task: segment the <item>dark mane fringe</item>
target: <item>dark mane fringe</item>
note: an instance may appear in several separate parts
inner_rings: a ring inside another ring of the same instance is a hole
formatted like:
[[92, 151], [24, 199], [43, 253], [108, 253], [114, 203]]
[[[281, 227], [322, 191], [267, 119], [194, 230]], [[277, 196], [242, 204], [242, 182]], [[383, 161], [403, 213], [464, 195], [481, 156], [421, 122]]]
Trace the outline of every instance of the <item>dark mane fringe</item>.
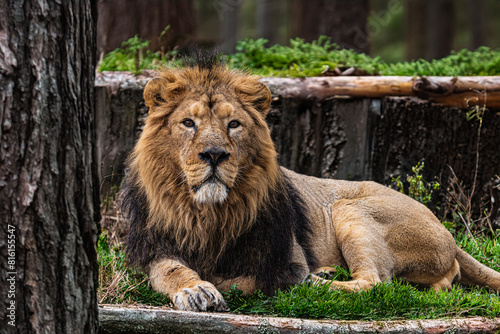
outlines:
[[184, 55], [181, 60], [182, 67], [197, 67], [203, 69], [211, 70], [215, 68], [224, 66], [225, 64], [224, 56], [215, 49], [206, 49], [202, 50], [197, 50], [193, 51], [189, 54]]
[[[263, 204], [256, 221], [251, 229], [242, 235], [225, 249], [217, 261], [210, 261], [216, 252], [212, 253], [187, 253], [178, 247], [168, 232], [150, 229], [146, 227], [146, 221], [148, 214], [147, 201], [145, 196], [132, 180], [126, 181], [124, 188], [123, 211], [127, 214], [131, 224], [126, 250], [129, 260], [132, 265], [146, 269], [151, 262], [162, 257], [179, 258], [183, 260], [187, 266], [196, 271], [202, 279], [209, 280], [214, 277], [233, 278], [240, 276], [251, 276], [256, 278], [256, 287], [268, 294], [274, 293], [278, 288], [282, 289], [301, 280], [304, 270], [298, 263], [292, 263], [292, 249], [294, 236], [304, 251], [310, 271], [316, 267], [317, 262], [312, 250], [311, 239], [312, 232], [305, 205], [298, 192], [285, 176], [281, 175], [277, 188], [269, 191], [269, 202]], [[209, 248], [217, 248], [217, 239]]]

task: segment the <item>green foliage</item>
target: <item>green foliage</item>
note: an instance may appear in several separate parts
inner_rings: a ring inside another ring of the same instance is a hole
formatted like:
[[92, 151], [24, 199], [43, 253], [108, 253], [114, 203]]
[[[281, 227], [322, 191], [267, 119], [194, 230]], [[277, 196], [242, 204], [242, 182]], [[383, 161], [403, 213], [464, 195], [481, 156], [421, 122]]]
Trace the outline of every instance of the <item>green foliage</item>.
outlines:
[[500, 52], [491, 50], [487, 47], [479, 47], [476, 51], [472, 51], [465, 49], [461, 50], [441, 59], [433, 60], [429, 62], [421, 59], [414, 62], [400, 62], [386, 65], [378, 74], [384, 75], [409, 76], [470, 76], [477, 75], [481, 76], [492, 75], [500, 75]]
[[[177, 51], [173, 51], [163, 54], [160, 52], [153, 52], [148, 49], [150, 41], [143, 41], [137, 35], [122, 43], [121, 47], [109, 53], [103, 58], [99, 68], [99, 72], [106, 71], [130, 71], [138, 75], [143, 69], [157, 69], [164, 65], [166, 62], [175, 58]], [[161, 38], [167, 30], [168, 26], [162, 33]]]
[[[263, 76], [294, 77], [330, 75], [335, 71], [343, 71], [351, 67], [355, 69], [357, 74], [380, 75], [413, 76], [425, 75], [431, 76], [500, 75], [500, 52], [492, 50], [486, 47], [480, 47], [476, 51], [462, 50], [442, 59], [429, 61], [421, 60], [410, 62], [387, 63], [379, 57], [371, 57], [351, 50], [341, 49], [327, 37], [322, 36], [317, 40], [309, 43], [300, 38], [290, 39], [290, 46], [274, 45], [266, 48], [267, 39], [245, 39], [237, 44], [237, 53], [228, 56], [228, 64], [233, 68], [248, 70], [255, 74]], [[137, 73], [144, 69], [156, 69], [172, 63], [179, 64], [175, 59], [177, 51], [172, 51], [164, 54], [148, 50], [149, 41], [142, 41], [139, 37], [135, 36], [122, 44], [122, 47], [111, 52], [103, 58], [99, 71], [130, 71]]]
[[421, 173], [425, 166], [424, 162], [422, 161], [417, 164], [418, 165], [412, 167], [413, 174], [407, 176], [407, 181], [409, 185], [407, 189], [405, 189], [405, 185], [399, 176], [392, 178], [392, 182], [396, 184], [396, 188], [402, 193], [407, 194], [411, 197], [425, 205], [427, 205], [431, 201], [434, 190], [440, 189], [440, 185], [437, 181], [432, 182], [428, 182], [424, 180]]
[[253, 40], [249, 39], [239, 42], [237, 48], [237, 53], [229, 57], [231, 64], [237, 68], [246, 68], [262, 76], [286, 76], [295, 77], [323, 75], [338, 68], [340, 70], [353, 67], [363, 73], [375, 75], [417, 76], [421, 75], [434, 76], [500, 75], [500, 52], [491, 50], [486, 47], [480, 47], [476, 51], [462, 50], [442, 59], [430, 61], [420, 60], [413, 62], [386, 63], [379, 57], [372, 58], [364, 54], [359, 54], [352, 50], [341, 49], [327, 37], [321, 36], [318, 40], [308, 43], [299, 38], [290, 40], [291, 47], [275, 45], [268, 48], [264, 46], [268, 40], [263, 39]]
[[233, 55], [229, 55], [229, 64], [235, 68], [244, 69], [248, 69], [257, 74], [264, 76], [289, 76], [293, 77], [312, 76], [319, 76], [324, 74], [337, 68], [342, 69], [353, 67], [369, 74], [374, 74], [381, 70], [382, 61], [378, 58], [373, 59], [364, 54], [359, 54], [352, 50], [341, 49], [327, 37], [321, 36], [318, 40], [308, 43], [299, 38], [291, 39], [290, 46], [275, 45], [268, 48], [264, 46], [267, 42], [266, 38], [257, 40], [247, 39], [239, 42], [236, 48], [237, 52]]

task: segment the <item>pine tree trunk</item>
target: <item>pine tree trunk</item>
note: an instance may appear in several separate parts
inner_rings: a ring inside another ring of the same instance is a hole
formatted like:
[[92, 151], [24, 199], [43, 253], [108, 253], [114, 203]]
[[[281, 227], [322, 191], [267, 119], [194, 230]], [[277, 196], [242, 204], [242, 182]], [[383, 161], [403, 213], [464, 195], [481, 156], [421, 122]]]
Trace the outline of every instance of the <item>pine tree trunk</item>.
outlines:
[[308, 41], [316, 40], [321, 35], [325, 35], [331, 37], [332, 41], [344, 48], [353, 49], [359, 52], [368, 53], [370, 48], [369, 34], [367, 25], [368, 19], [369, 5], [368, 0], [353, 0], [349, 1], [341, 0], [296, 0], [294, 4], [293, 17], [292, 19], [293, 25], [292, 33], [294, 37], [300, 37]]
[[[176, 46], [185, 46], [192, 42], [196, 34], [196, 13], [193, 0], [107, 0], [98, 2], [99, 17], [98, 22], [98, 54], [107, 53], [120, 47], [123, 42], [137, 34], [140, 38], [150, 41], [150, 49], [155, 50], [169, 51]], [[162, 35], [163, 30], [170, 24], [169, 30]]]
[[471, 35], [470, 43], [470, 48], [474, 50], [481, 46], [485, 44], [485, 37], [484, 33], [485, 29], [485, 17], [486, 17], [484, 8], [485, 6], [484, 0], [469, 0], [468, 2], [469, 20], [468, 18]]
[[278, 43], [278, 30], [275, 23], [279, 20], [280, 16], [278, 9], [279, 4], [277, 0], [258, 0], [256, 7], [256, 20], [257, 36], [260, 38], [264, 38], [269, 41], [268, 45], [273, 45]]
[[242, 2], [241, 0], [225, 0], [223, 1], [215, 1], [214, 4], [220, 21], [219, 44], [219, 50], [227, 54], [230, 53], [234, 53], [237, 42], [239, 38], [240, 23], [240, 13]]
[[426, 58], [428, 60], [441, 58], [449, 55], [453, 48], [454, 32], [455, 2], [452, 0], [427, 0], [427, 14], [428, 24], [426, 33], [427, 35], [427, 43]]
[[425, 57], [427, 26], [427, 0], [409, 0], [405, 2], [405, 14], [406, 22], [405, 26], [406, 40], [406, 60], [413, 61]]
[[93, 148], [94, 136], [94, 91], [95, 65], [96, 3], [87, 0], [57, 1], [0, 1], [0, 215], [1, 224], [0, 235], [0, 298], [3, 302], [0, 309], [1, 333], [95, 333], [97, 329], [97, 262], [95, 249], [99, 211], [98, 180]]

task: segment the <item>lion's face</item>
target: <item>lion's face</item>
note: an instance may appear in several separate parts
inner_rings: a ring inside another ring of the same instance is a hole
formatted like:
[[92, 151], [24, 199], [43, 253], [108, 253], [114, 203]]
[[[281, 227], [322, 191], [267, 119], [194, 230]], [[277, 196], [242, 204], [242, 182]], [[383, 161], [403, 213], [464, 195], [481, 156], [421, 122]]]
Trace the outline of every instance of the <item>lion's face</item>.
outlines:
[[255, 125], [252, 119], [239, 103], [227, 93], [219, 92], [210, 97], [205, 94], [184, 100], [172, 115], [169, 121], [170, 133], [169, 140], [175, 143], [177, 155], [172, 158], [177, 160], [182, 173], [194, 199], [200, 203], [216, 203], [225, 201], [231, 188], [233, 188], [239, 172], [247, 165], [249, 149], [251, 145], [251, 133], [255, 132]]
[[[163, 167], [156, 167], [161, 174], [169, 173], [171, 178], [176, 178], [187, 188], [192, 199], [199, 204], [209, 204], [224, 203], [238, 185], [252, 182], [250, 175], [265, 169], [266, 159], [275, 157], [267, 126], [264, 119], [270, 103], [270, 90], [255, 78], [222, 70], [212, 69], [210, 80], [208, 70], [192, 70], [165, 72], [158, 78], [152, 80], [147, 86], [144, 94], [146, 103], [151, 109], [141, 140], [145, 139], [151, 149], [149, 158], [155, 166], [162, 163]], [[219, 74], [221, 78], [215, 79]]]

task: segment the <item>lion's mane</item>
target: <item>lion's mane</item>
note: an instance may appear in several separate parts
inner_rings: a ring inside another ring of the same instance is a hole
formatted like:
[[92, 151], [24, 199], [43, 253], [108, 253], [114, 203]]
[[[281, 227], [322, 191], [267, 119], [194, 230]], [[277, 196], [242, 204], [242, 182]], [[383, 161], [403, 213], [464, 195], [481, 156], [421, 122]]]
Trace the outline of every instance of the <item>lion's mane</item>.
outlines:
[[[168, 104], [168, 111], [162, 114], [150, 113], [141, 136], [128, 161], [128, 167], [123, 189], [123, 209], [131, 223], [127, 247], [130, 262], [134, 265], [145, 268], [154, 260], [164, 257], [173, 257], [181, 259], [205, 279], [238, 275], [255, 276], [259, 288], [270, 293], [291, 281], [296, 281], [293, 265], [290, 261], [294, 236], [305, 251], [310, 267], [314, 267], [315, 260], [310, 247], [310, 225], [304, 204], [293, 186], [282, 173], [277, 161], [277, 155], [266, 123], [255, 107], [269, 108], [270, 98], [265, 98], [261, 91], [263, 87], [245, 73], [227, 70], [220, 63], [205, 60], [185, 69], [165, 70], [159, 74], [163, 80], [158, 82], [160, 95], [149, 97]], [[168, 114], [174, 112], [179, 102], [193, 90], [203, 89], [209, 96], [219, 86], [229, 87], [237, 92], [240, 102], [259, 125], [249, 150], [256, 152], [246, 168], [241, 168], [230, 194], [225, 202], [211, 205], [201, 205], [193, 201], [187, 185], [179, 173], [179, 167], [168, 160], [169, 147], [160, 134], [162, 128], [167, 126]]]

